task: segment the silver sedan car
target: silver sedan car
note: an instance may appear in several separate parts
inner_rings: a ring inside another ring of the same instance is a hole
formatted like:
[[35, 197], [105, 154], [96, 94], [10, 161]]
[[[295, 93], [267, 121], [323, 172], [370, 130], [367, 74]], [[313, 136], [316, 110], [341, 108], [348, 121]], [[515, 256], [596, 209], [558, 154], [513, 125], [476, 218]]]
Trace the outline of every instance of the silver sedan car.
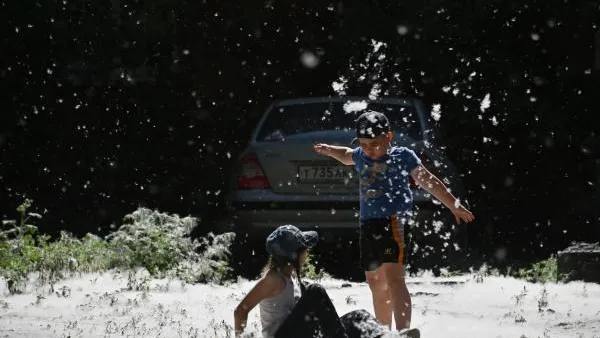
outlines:
[[[237, 232], [239, 244], [237, 254], [246, 257], [264, 255], [264, 240], [266, 233], [283, 224], [293, 224], [302, 229], [317, 229], [323, 242], [333, 242], [349, 234], [350, 241], [357, 238], [355, 232], [358, 227], [358, 180], [353, 166], [346, 166], [332, 159], [316, 154], [313, 150], [314, 143], [322, 143], [355, 147], [355, 120], [364, 110], [373, 110], [385, 113], [392, 125], [395, 145], [408, 147], [416, 152], [425, 166], [448, 185], [455, 195], [462, 196], [463, 190], [458, 171], [444, 153], [428, 109], [417, 99], [393, 98], [371, 99], [364, 97], [312, 97], [276, 101], [269, 106], [256, 127], [246, 148], [237, 159], [237, 167], [230, 182], [226, 197], [229, 213], [220, 223], [223, 230]], [[414, 241], [413, 250], [422, 258], [430, 256], [435, 260], [447, 258], [446, 253], [456, 246], [451, 233], [454, 226], [449, 220], [450, 213], [443, 210], [425, 190], [419, 188], [411, 181], [414, 195], [415, 215], [414, 231], [406, 230]]]

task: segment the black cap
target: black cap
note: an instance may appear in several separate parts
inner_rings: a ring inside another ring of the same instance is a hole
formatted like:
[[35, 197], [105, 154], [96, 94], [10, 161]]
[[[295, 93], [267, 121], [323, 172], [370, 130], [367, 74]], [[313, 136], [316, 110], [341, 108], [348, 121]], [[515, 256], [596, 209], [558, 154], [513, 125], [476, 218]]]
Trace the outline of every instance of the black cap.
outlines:
[[293, 225], [283, 225], [274, 230], [266, 239], [266, 249], [269, 254], [273, 256], [284, 258], [289, 261], [294, 262], [297, 260], [298, 251], [304, 249], [308, 249], [314, 246], [318, 239], [318, 235], [316, 231], [305, 231], [303, 232]]
[[382, 113], [374, 111], [369, 111], [362, 114], [357, 118], [356, 123], [356, 132], [357, 138], [375, 138], [381, 135], [391, 131], [390, 123], [387, 117]]

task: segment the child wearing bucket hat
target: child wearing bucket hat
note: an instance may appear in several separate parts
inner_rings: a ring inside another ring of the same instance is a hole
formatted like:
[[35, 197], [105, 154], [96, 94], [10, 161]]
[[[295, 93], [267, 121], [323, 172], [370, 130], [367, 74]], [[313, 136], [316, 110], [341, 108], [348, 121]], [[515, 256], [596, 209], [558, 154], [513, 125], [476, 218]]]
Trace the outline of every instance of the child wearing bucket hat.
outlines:
[[283, 225], [274, 230], [266, 239], [266, 249], [270, 256], [263, 275], [234, 310], [234, 325], [236, 336], [240, 337], [245, 328], [248, 314], [255, 306], [259, 304], [263, 338], [311, 338], [315, 337], [332, 338], [381, 338], [387, 331], [374, 317], [364, 310], [351, 311], [340, 318], [331, 300], [322, 286], [318, 284], [312, 284], [305, 288], [301, 280], [301, 268], [306, 259], [308, 250], [316, 244], [319, 235], [314, 231], [302, 231], [292, 225]]
[[315, 284], [305, 287], [301, 281], [301, 268], [306, 259], [308, 250], [316, 244], [319, 235], [314, 231], [302, 231], [292, 225], [283, 225], [274, 230], [266, 239], [266, 249], [270, 256], [263, 275], [236, 308], [234, 312], [234, 323], [236, 336], [240, 336], [245, 327], [248, 314], [255, 306], [259, 304], [263, 338], [275, 338], [312, 337], [320, 333], [324, 337], [336, 337], [343, 338], [347, 337], [340, 319], [330, 299], [322, 286]]

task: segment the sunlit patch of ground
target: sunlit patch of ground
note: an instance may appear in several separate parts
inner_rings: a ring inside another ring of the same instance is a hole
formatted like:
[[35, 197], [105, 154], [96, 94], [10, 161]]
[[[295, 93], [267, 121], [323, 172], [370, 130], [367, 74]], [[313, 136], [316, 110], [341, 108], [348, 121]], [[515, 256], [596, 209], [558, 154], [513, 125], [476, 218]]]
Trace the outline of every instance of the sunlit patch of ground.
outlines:
[[[232, 337], [233, 309], [253, 284], [245, 280], [229, 286], [185, 285], [178, 281], [150, 280], [145, 291], [126, 291], [127, 276], [107, 273], [85, 275], [80, 278], [66, 280], [56, 285], [52, 294], [46, 289], [32, 290], [26, 294], [9, 296], [5, 283], [0, 282], [0, 337]], [[533, 284], [512, 278], [486, 277], [479, 281], [472, 275], [447, 278], [436, 278], [429, 276], [408, 279], [409, 289], [413, 297], [413, 325], [420, 328], [423, 336], [428, 338], [509, 337], [569, 337], [600, 338], [600, 284], [574, 282], [567, 284]], [[367, 284], [329, 279], [322, 281], [340, 314], [360, 308], [372, 311], [370, 293]], [[258, 308], [250, 312], [249, 323], [250, 331], [259, 333]]]

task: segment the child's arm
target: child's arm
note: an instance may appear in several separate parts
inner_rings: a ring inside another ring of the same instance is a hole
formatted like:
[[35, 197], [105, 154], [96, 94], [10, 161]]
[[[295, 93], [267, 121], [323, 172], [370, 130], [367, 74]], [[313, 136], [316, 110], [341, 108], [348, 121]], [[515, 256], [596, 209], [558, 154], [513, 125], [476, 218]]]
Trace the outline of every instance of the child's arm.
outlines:
[[313, 148], [315, 152], [331, 157], [346, 165], [353, 165], [354, 163], [352, 157], [352, 153], [353, 149], [351, 148], [340, 146], [336, 146], [324, 144], [316, 144]]
[[462, 205], [459, 200], [455, 198], [441, 180], [440, 180], [434, 175], [426, 169], [423, 165], [419, 165], [410, 173], [415, 182], [439, 200], [448, 208], [449, 208], [456, 218], [457, 224], [462, 221], [467, 222], [474, 220], [473, 214]]
[[278, 280], [273, 275], [267, 274], [261, 278], [239, 304], [234, 311], [234, 322], [235, 336], [240, 337], [246, 326], [248, 314], [259, 302], [268, 297], [274, 296], [276, 291], [278, 290], [277, 286]]

